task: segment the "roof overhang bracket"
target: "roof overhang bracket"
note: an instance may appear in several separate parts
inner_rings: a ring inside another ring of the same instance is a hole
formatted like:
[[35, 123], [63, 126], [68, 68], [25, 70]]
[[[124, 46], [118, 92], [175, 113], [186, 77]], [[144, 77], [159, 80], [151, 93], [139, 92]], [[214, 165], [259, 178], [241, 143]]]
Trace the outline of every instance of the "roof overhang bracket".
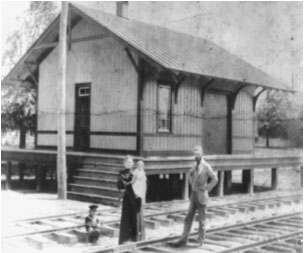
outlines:
[[213, 84], [214, 80], [213, 78], [211, 79], [202, 87], [201, 92], [201, 106], [205, 105], [204, 104], [204, 102], [205, 94], [208, 88]]
[[175, 104], [177, 104], [178, 92], [181, 85], [185, 80], [186, 79], [186, 75], [182, 74], [177, 75], [179, 76], [175, 76], [174, 74], [173, 78], [175, 83], [174, 84], [174, 100]]
[[232, 93], [231, 97], [232, 105], [232, 111], [235, 107], [235, 104], [237, 96], [241, 90], [248, 86], [248, 84], [243, 84], [245, 85], [240, 86], [236, 91]]
[[139, 73], [139, 68], [129, 49], [126, 47], [125, 46], [125, 50], [129, 59], [131, 63], [135, 69], [136, 72]]
[[35, 77], [34, 74], [29, 66], [29, 64], [33, 64], [38, 65], [36, 63], [32, 63], [31, 61], [31, 63], [27, 62], [24, 62], [24, 63], [28, 70], [32, 79], [34, 82], [37, 88], [38, 86], [38, 82]]
[[261, 94], [266, 90], [266, 88], [262, 88], [253, 98], [253, 112], [255, 112], [257, 99], [258, 99]]

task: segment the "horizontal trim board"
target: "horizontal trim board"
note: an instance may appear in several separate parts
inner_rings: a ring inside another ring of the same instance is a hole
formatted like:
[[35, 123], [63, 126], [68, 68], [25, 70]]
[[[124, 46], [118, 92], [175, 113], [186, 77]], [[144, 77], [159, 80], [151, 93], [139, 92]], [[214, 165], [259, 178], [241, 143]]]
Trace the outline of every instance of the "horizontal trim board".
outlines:
[[185, 151], [177, 150], [178, 151], [170, 150], [171, 151], [166, 150], [162, 151], [163, 150], [159, 150], [157, 151], [143, 151], [143, 156], [193, 156], [193, 151], [189, 150], [183, 150]]
[[[40, 134], [57, 134], [57, 130], [38, 130], [37, 133]], [[66, 131], [66, 134], [74, 134], [74, 131]]]
[[[131, 132], [101, 132], [96, 131], [88, 133], [91, 135], [99, 135], [116, 136], [137, 136], [137, 133]], [[57, 134], [57, 131], [55, 130], [40, 130], [39, 129], [38, 134]], [[66, 134], [74, 134], [74, 131], [66, 131]]]
[[90, 132], [90, 135], [103, 135], [118, 136], [135, 136], [139, 135], [135, 132], [103, 132], [93, 131], [95, 132]]
[[168, 138], [185, 137], [189, 137], [194, 138], [192, 137], [201, 138], [203, 137], [203, 135], [191, 134], [181, 134], [165, 133], [144, 133], [143, 136], [146, 137], [164, 137]]
[[[136, 155], [136, 151], [132, 150], [122, 150], [116, 149], [118, 150], [111, 149], [107, 149], [89, 148], [88, 150], [84, 151], [75, 151], [74, 147], [67, 147], [67, 150], [70, 151], [89, 153], [90, 152], [95, 152], [117, 154], [125, 154]], [[36, 145], [38, 146], [34, 149], [49, 150], [56, 150], [57, 148], [57, 146], [53, 146], [45, 145], [47, 146], [41, 145]]]
[[[45, 145], [38, 145], [34, 148], [37, 149], [38, 149], [47, 150], [45, 149], [56, 150], [57, 148], [57, 146]], [[68, 146], [65, 148], [70, 151], [74, 151], [74, 147]]]
[[238, 139], [252, 139], [253, 141], [254, 137], [252, 136], [232, 136], [233, 138]]
[[232, 150], [232, 154], [236, 154], [234, 153], [239, 154], [249, 154], [253, 153], [254, 150]]

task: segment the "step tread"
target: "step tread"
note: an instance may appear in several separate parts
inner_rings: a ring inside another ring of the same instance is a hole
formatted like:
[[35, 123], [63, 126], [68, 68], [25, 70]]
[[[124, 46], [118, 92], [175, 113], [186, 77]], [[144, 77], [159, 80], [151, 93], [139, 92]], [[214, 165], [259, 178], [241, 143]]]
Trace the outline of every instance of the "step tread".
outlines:
[[86, 193], [81, 193], [72, 191], [68, 191], [67, 194], [75, 195], [79, 195], [88, 197], [92, 197], [97, 198], [102, 200], [103, 199], [109, 200], [115, 202], [119, 202], [119, 200], [117, 198], [113, 197], [111, 197], [103, 195], [97, 195]]
[[118, 175], [118, 173], [113, 171], [105, 171], [90, 169], [84, 169], [80, 168], [76, 170], [78, 171], [76, 172], [87, 172], [92, 173], [107, 174], [113, 174]]
[[82, 176], [74, 176], [74, 179], [80, 179], [92, 181], [105, 182], [111, 182], [115, 183], [117, 182], [116, 180], [104, 179], [98, 178], [94, 178]]
[[93, 165], [98, 166], [102, 165], [106, 166], [121, 167], [123, 168], [125, 166], [122, 164], [109, 163], [103, 162], [84, 162], [81, 164], [86, 165]]
[[70, 183], [69, 186], [73, 186], [85, 188], [90, 188], [104, 190], [115, 191], [119, 192], [119, 190], [114, 188], [104, 187], [97, 186], [87, 185], [80, 184], [74, 183]]

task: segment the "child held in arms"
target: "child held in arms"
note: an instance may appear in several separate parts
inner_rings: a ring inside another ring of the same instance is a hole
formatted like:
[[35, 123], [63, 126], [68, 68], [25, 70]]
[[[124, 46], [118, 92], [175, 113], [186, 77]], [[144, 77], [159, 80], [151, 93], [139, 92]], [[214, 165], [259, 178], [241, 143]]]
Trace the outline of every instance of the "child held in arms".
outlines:
[[146, 194], [147, 186], [146, 181], [147, 179], [144, 168], [144, 162], [141, 160], [139, 160], [136, 165], [135, 169], [133, 170], [133, 174], [132, 187], [136, 197], [135, 199], [137, 208], [137, 223], [138, 229], [137, 227], [138, 235], [137, 240], [144, 240], [145, 238], [144, 216], [143, 213], [143, 206], [146, 202]]

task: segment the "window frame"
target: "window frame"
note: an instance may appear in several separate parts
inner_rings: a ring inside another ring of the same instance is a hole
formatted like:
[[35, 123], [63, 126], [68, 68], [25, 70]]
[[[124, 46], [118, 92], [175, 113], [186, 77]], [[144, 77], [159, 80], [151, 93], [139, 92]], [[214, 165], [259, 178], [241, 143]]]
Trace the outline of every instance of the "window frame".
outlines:
[[[160, 81], [158, 81], [157, 84], [157, 92], [156, 90], [157, 96], [156, 107], [156, 133], [164, 135], [167, 134], [172, 134], [172, 121], [173, 101], [172, 97], [173, 95], [172, 84], [168, 82]], [[169, 88], [170, 92], [169, 99], [170, 99], [169, 104], [170, 105], [169, 112], [169, 127], [168, 131], [164, 130], [160, 130], [159, 125], [159, 117], [160, 113], [159, 102], [159, 90], [161, 86]]]

